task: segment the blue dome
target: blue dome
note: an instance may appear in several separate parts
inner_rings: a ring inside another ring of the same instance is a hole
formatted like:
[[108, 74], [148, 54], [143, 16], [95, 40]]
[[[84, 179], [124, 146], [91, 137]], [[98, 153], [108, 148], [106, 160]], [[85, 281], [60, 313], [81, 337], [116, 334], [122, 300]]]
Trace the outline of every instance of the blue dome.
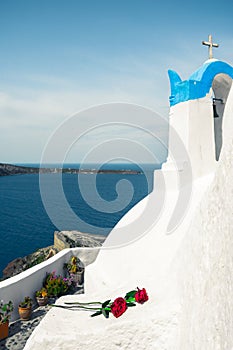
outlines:
[[179, 103], [204, 97], [209, 91], [212, 85], [214, 78], [217, 74], [223, 73], [228, 75], [233, 79], [233, 67], [226, 63], [218, 60], [212, 59], [207, 61], [196, 71], [192, 74], [188, 80], [182, 81], [178, 74], [175, 71], [171, 70], [168, 71], [169, 79], [170, 79], [171, 95], [169, 99], [170, 101], [170, 106], [173, 106]]

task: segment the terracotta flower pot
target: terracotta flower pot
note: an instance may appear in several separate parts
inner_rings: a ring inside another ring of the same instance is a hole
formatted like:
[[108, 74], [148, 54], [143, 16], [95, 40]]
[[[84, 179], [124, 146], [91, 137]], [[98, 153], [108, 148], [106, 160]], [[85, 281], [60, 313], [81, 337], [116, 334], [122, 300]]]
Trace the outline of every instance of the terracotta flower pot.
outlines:
[[48, 301], [48, 297], [36, 297], [37, 302], [39, 306], [43, 306], [47, 305]]
[[31, 317], [32, 309], [31, 307], [25, 308], [23, 308], [19, 306], [18, 308], [19, 316], [20, 314], [20, 319], [24, 321], [28, 321]]
[[3, 322], [5, 323], [0, 323], [0, 340], [7, 338], [9, 334], [9, 322]]

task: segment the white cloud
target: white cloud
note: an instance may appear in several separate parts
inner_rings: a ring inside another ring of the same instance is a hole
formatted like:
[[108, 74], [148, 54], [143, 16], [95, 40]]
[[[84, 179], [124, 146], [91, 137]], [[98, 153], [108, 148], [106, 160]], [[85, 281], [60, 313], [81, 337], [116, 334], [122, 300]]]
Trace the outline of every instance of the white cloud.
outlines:
[[[102, 103], [108, 103], [114, 101], [150, 105], [153, 109], [153, 99], [145, 93], [148, 89], [144, 88], [144, 94], [141, 95], [143, 81], [138, 91], [134, 86], [135, 95], [128, 93], [130, 84], [133, 84], [129, 82], [120, 89], [109, 91], [105, 89], [100, 90], [90, 89], [87, 91], [73, 90], [75, 91], [58, 91], [54, 90], [40, 91], [25, 89], [18, 89], [14, 88], [12, 93], [1, 92], [0, 97], [0, 117], [1, 129], [3, 133], [0, 143], [0, 160], [6, 162], [33, 162], [39, 161], [43, 149], [50, 135], [58, 125], [66, 119], [70, 115], [85, 108]], [[86, 151], [87, 143], [96, 139], [99, 132], [99, 139], [103, 134], [103, 130], [95, 131], [95, 135], [89, 135], [89, 139], [83, 140], [79, 149], [80, 156]]]
[[[128, 154], [140, 163], [148, 163], [153, 159], [157, 158], [156, 164], [162, 162], [166, 156], [167, 151], [166, 147], [167, 143], [167, 123], [162, 124], [159, 119], [157, 127], [156, 119], [153, 128], [146, 126], [144, 130], [134, 126], [116, 125], [103, 125], [95, 129], [90, 131], [77, 140], [72, 146], [67, 155], [66, 162], [72, 162], [77, 158], [77, 154], [84, 157], [88, 154], [89, 162], [93, 162], [97, 157], [99, 161], [103, 161], [107, 157], [123, 158]], [[148, 131], [150, 128], [151, 134]]]
[[[19, 73], [18, 85], [4, 86], [0, 95], [0, 118], [1, 128], [4, 132], [4, 137], [0, 142], [0, 160], [9, 161], [13, 160], [22, 161], [39, 161], [44, 147], [53, 131], [69, 116], [83, 109], [96, 105], [114, 102], [121, 102], [132, 103], [148, 107], [168, 119], [169, 104], [168, 100], [169, 94], [169, 83], [166, 70], [166, 58], [162, 62], [158, 56], [144, 57], [142, 52], [141, 58], [136, 58], [132, 56], [117, 57], [111, 61], [103, 56], [95, 58], [95, 62], [106, 69], [103, 76], [96, 68], [96, 77], [88, 76], [88, 81], [72, 79], [66, 77], [32, 73], [24, 76]], [[88, 136], [79, 143], [79, 153], [84, 154], [86, 149], [91, 142], [95, 142], [103, 137], [103, 130], [96, 130], [94, 134]], [[164, 140], [167, 136], [167, 128], [157, 121], [156, 126], [158, 135]], [[122, 130], [122, 134], [127, 133], [128, 137], [143, 138], [135, 130], [132, 137], [128, 131]], [[11, 149], [2, 146], [7, 144], [7, 140], [14, 140], [15, 146], [11, 143]], [[148, 138], [144, 138], [144, 142], [152, 145]], [[183, 59], [176, 61], [181, 68]], [[187, 63], [185, 68], [187, 71], [191, 64]], [[153, 125], [147, 125], [148, 129], [152, 129]]]

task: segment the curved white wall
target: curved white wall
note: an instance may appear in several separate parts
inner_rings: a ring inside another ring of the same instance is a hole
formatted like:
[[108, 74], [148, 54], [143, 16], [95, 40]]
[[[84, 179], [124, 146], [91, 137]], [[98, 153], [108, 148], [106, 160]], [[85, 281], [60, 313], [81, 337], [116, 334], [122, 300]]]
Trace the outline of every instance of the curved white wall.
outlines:
[[46, 261], [35, 266], [13, 277], [0, 282], [0, 300], [4, 300], [4, 302], [13, 301], [14, 309], [11, 318], [11, 322], [19, 318], [18, 311], [18, 304], [23, 300], [25, 296], [29, 296], [35, 300], [35, 291], [40, 289], [47, 272], [51, 272], [54, 271], [58, 274], [64, 275], [64, 271], [63, 267], [66, 262], [70, 259], [71, 255], [75, 255], [81, 259], [85, 266], [89, 265], [95, 260], [97, 255], [99, 251], [99, 248], [74, 248], [70, 249], [65, 249], [60, 252]]
[[229, 350], [233, 348], [233, 335], [232, 331], [233, 325], [233, 300], [232, 296], [233, 290], [233, 213], [232, 209], [233, 185], [233, 89], [231, 88], [224, 116], [224, 141], [218, 169], [211, 187], [202, 202], [197, 208], [196, 213], [192, 220], [191, 225], [181, 246], [178, 254], [173, 263], [173, 272], [176, 277], [173, 281], [179, 292], [181, 308], [179, 323], [179, 330], [178, 349], [196, 349], [200, 350], [213, 349]]

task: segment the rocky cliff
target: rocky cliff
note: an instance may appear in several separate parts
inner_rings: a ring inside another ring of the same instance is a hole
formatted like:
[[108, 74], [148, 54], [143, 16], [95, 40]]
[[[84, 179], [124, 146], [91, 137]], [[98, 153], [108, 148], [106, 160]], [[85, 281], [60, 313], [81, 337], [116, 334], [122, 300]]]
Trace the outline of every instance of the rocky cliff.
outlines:
[[38, 168], [27, 167], [11, 165], [12, 164], [6, 164], [0, 163], [0, 176], [14, 175], [19, 174], [27, 174], [31, 173], [31, 174], [40, 172]]
[[5, 279], [13, 276], [21, 272], [26, 270], [31, 267], [36, 265], [46, 260], [57, 253], [59, 251], [52, 246], [48, 247], [42, 248], [31, 254], [26, 256], [17, 258], [12, 261], [4, 268], [3, 273], [3, 279]]
[[60, 231], [62, 232], [55, 231], [54, 236], [54, 245], [47, 247], [39, 249], [35, 252], [31, 254], [24, 257], [20, 257], [10, 262], [3, 271], [3, 279], [11, 277], [23, 271], [48, 259], [63, 249], [67, 248], [82, 247], [100, 247], [103, 243], [106, 237], [101, 235], [95, 235], [81, 232], [77, 231]]
[[83, 247], [100, 247], [103, 243], [106, 238], [105, 236], [101, 235], [97, 235], [79, 232], [80, 231], [55, 231], [54, 234], [54, 247], [59, 251], [66, 248]]

